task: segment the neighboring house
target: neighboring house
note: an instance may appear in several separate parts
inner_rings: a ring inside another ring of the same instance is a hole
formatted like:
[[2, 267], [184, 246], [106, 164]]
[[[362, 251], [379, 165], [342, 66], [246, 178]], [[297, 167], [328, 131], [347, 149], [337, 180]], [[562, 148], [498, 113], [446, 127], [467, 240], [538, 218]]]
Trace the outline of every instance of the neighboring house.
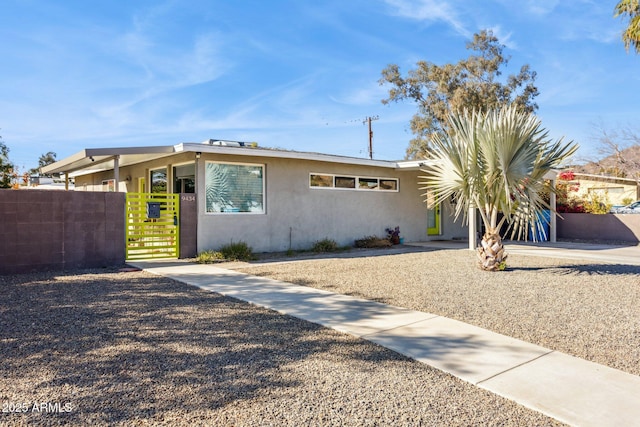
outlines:
[[58, 190], [73, 189], [73, 183], [66, 183], [65, 185], [64, 179], [55, 178], [35, 175], [31, 175], [29, 178], [29, 184], [23, 188], [29, 189], [50, 190]]
[[582, 200], [587, 200], [593, 195], [603, 197], [605, 201], [613, 205], [625, 205], [628, 200], [635, 201], [640, 199], [640, 188], [637, 181], [633, 179], [615, 177], [580, 173], [573, 173], [573, 179], [567, 183], [576, 191], [571, 191], [571, 197]]
[[382, 161], [314, 153], [259, 148], [254, 145], [229, 141], [209, 140], [202, 143], [185, 143], [169, 146], [88, 149], [43, 168], [42, 173], [62, 173], [75, 180], [75, 191], [100, 191], [193, 193], [197, 194], [197, 250], [214, 249], [231, 242], [246, 241], [256, 252], [307, 249], [316, 241], [329, 238], [341, 245], [352, 245], [355, 239], [373, 235], [385, 236], [385, 228], [399, 226], [405, 242], [469, 238], [469, 228], [452, 220], [453, 200], [428, 210], [423, 192], [417, 187], [420, 174], [420, 161]]

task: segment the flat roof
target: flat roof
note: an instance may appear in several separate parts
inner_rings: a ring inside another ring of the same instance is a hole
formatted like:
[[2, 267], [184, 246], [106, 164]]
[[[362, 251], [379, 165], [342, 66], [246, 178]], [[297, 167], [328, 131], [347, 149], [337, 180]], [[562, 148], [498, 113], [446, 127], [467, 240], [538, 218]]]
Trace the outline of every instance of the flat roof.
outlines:
[[[114, 169], [116, 157], [120, 167], [136, 164], [176, 154], [187, 152], [213, 153], [217, 154], [272, 158], [295, 159], [388, 168], [398, 170], [419, 170], [431, 161], [427, 160], [411, 160], [395, 161], [370, 159], [336, 155], [310, 152], [265, 148], [248, 145], [243, 146], [223, 145], [212, 145], [207, 141], [203, 143], [186, 142], [170, 146], [156, 146], [101, 148], [85, 149], [73, 155], [41, 168], [41, 172], [46, 174], [59, 173], [67, 173], [71, 177], [106, 171]], [[545, 175], [545, 179], [555, 179], [559, 171], [551, 170]]]
[[380, 167], [407, 170], [417, 170], [427, 161], [395, 161], [370, 159], [318, 153], [245, 146], [212, 145], [208, 143], [193, 143], [189, 142], [168, 146], [98, 148], [85, 149], [73, 155], [41, 168], [41, 172], [46, 174], [59, 173], [66, 173], [72, 176], [76, 176], [105, 171], [114, 169], [116, 157], [120, 167], [131, 165], [172, 155], [185, 152], [196, 152], [257, 157], [295, 159]]

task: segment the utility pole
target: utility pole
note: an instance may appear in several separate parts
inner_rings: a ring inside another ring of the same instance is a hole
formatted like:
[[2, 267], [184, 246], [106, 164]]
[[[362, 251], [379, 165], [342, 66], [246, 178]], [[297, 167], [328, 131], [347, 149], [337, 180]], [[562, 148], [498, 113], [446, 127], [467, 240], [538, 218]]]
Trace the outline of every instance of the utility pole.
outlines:
[[368, 117], [363, 120], [363, 124], [368, 123], [369, 137], [369, 158], [373, 160], [373, 147], [372, 143], [373, 139], [373, 134], [371, 122], [380, 118], [377, 115], [372, 117], [370, 116]]

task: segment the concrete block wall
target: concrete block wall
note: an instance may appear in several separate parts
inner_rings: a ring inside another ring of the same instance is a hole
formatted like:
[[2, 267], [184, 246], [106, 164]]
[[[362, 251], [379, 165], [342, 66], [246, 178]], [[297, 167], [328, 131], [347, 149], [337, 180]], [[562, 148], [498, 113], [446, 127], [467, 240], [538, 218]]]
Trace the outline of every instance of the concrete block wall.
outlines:
[[180, 194], [180, 258], [194, 258], [197, 254], [197, 223], [198, 219], [197, 208], [197, 201], [196, 194], [188, 193]]
[[30, 190], [0, 190], [0, 270], [0, 274], [25, 273], [35, 271], [58, 270], [99, 267], [122, 264], [125, 260], [124, 208], [125, 202], [125, 193]]
[[622, 241], [632, 243], [636, 243], [640, 242], [640, 214], [606, 214], [600, 215], [580, 213], [562, 213], [562, 218], [557, 219], [557, 238], [575, 239], [608, 241]]

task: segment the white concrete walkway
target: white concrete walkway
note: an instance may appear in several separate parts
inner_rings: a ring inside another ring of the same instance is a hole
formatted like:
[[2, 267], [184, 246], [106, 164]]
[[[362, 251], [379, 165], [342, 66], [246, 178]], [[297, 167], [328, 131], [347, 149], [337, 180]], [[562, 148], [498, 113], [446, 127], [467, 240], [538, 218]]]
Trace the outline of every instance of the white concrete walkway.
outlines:
[[[133, 266], [201, 288], [236, 298], [363, 338], [403, 354], [568, 424], [578, 426], [629, 426], [640, 425], [640, 377], [554, 351], [451, 319], [427, 313], [414, 311], [298, 285], [248, 275], [207, 265], [201, 265], [178, 260], [129, 263]], [[513, 253], [520, 245], [508, 248]], [[526, 252], [532, 248], [521, 248]]]

